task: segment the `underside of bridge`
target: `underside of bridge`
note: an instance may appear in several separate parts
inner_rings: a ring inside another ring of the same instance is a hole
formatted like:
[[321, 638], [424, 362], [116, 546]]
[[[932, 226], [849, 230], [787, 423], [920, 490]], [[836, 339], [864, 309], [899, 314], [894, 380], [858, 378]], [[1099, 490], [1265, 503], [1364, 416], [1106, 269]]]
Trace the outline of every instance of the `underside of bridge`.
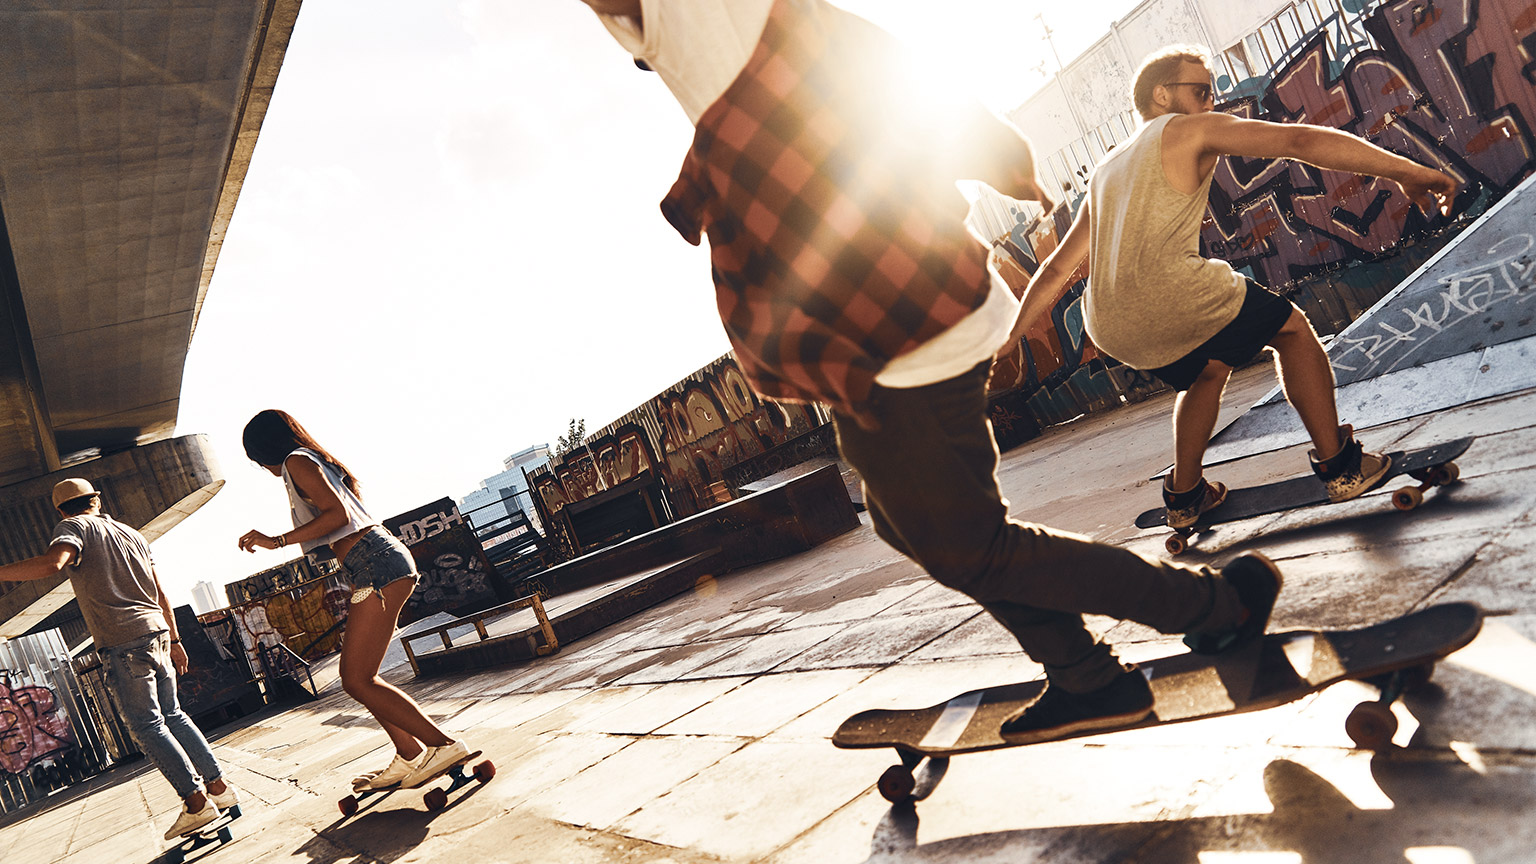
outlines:
[[[196, 323], [300, 7], [300, 0], [23, 0], [0, 8], [0, 443], [0, 560], [12, 561], [42, 553], [56, 517], [47, 499], [52, 483], [65, 476], [85, 476], [103, 490], [106, 507], [117, 517], [157, 537], [205, 502], [224, 484], [215, 459], [202, 435], [175, 436], [183, 368]], [[0, 584], [0, 637], [21, 634], [72, 599], [66, 579]]]

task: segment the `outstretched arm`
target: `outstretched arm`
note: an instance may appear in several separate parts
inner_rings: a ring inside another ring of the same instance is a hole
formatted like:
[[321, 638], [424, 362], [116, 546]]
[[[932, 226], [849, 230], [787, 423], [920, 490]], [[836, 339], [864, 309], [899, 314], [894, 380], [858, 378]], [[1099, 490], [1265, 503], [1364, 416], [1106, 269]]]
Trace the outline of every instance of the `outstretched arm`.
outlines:
[[1439, 212], [1447, 216], [1458, 184], [1450, 175], [1388, 151], [1362, 138], [1336, 129], [1306, 124], [1277, 123], [1236, 117], [1218, 112], [1178, 117], [1179, 135], [1189, 134], [1198, 148], [1201, 176], [1210, 170], [1219, 155], [1230, 155], [1257, 158], [1291, 158], [1322, 168], [1386, 178], [1399, 183], [1410, 198], [1420, 204], [1427, 213]]
[[1082, 206], [1067, 233], [1060, 243], [1044, 261], [1025, 289], [1019, 315], [1005, 347], [1010, 348], [1044, 315], [1053, 307], [1069, 286], [1070, 276], [1086, 261], [1089, 250], [1089, 201], [1085, 199]]
[[58, 575], [74, 560], [77, 551], [67, 543], [55, 543], [43, 554], [9, 564], [0, 567], [0, 581], [30, 581]]

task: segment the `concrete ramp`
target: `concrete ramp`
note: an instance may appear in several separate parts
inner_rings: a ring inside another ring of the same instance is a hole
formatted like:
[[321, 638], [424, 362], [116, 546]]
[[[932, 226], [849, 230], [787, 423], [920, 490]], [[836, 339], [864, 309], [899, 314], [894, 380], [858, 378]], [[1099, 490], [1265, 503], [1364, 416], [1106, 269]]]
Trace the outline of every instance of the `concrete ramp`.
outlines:
[[[1339, 413], [1343, 421], [1366, 428], [1536, 386], [1536, 195], [1533, 176], [1516, 188], [1330, 342], [1328, 353], [1338, 382]], [[1209, 466], [1302, 443], [1309, 439], [1298, 418], [1277, 387], [1215, 436], [1205, 461]]]

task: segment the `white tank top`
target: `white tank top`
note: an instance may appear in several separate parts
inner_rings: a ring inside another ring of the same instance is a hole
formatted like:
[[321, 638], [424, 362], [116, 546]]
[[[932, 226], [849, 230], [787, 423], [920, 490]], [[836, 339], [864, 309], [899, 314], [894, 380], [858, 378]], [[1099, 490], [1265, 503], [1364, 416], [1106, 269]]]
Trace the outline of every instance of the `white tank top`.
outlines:
[[[301, 448], [288, 455], [301, 455], [313, 461], [319, 466], [321, 475], [340, 501], [348, 518], [348, 522], [326, 536], [301, 543], [301, 549], [307, 555], [322, 546], [328, 547], [336, 541], [378, 523], [367, 512], [361, 501], [347, 486], [339, 470], [314, 451], [307, 448]], [[302, 526], [319, 516], [320, 512], [316, 506], [303, 498], [288, 471], [285, 457], [282, 474], [289, 496], [294, 527]]]

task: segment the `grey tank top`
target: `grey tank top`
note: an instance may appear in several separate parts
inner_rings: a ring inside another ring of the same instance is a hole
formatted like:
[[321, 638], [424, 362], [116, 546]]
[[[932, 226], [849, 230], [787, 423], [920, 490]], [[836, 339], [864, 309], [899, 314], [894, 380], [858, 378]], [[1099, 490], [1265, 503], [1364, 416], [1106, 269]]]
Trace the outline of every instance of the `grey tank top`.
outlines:
[[1085, 327], [1095, 346], [1134, 369], [1153, 369], [1168, 365], [1191, 352], [1236, 318], [1245, 296], [1245, 281], [1227, 262], [1204, 258], [1199, 253], [1199, 232], [1215, 170], [1206, 176], [1193, 194], [1182, 193], [1169, 184], [1162, 165], [1162, 136], [1171, 114], [1155, 118], [1105, 156], [1096, 167], [1090, 185], [1090, 278], [1084, 297]]

